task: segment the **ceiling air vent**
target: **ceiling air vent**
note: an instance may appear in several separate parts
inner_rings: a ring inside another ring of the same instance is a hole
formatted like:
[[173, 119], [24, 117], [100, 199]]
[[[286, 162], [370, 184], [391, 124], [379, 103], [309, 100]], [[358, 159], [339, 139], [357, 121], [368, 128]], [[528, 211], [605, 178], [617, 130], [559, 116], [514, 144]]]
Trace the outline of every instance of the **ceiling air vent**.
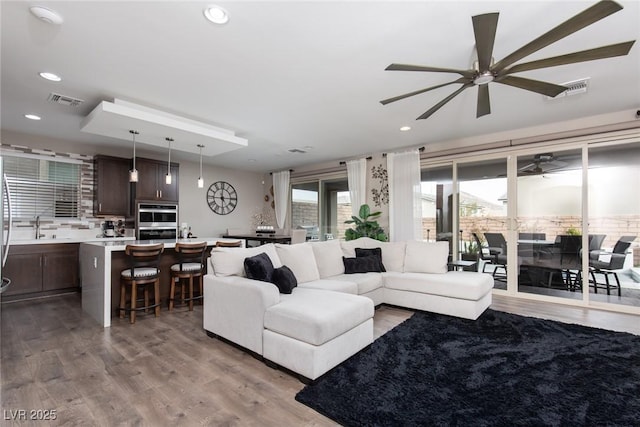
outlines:
[[553, 100], [561, 98], [566, 96], [570, 96], [582, 93], [586, 93], [588, 89], [588, 83], [590, 78], [585, 78], [577, 80], [559, 84], [568, 88], [568, 89], [555, 97], [550, 97], [546, 96], [546, 100]]
[[62, 105], [75, 107], [79, 105], [84, 102], [83, 100], [64, 95], [59, 94], [55, 93], [50, 93], [47, 100], [53, 102], [57, 103]]

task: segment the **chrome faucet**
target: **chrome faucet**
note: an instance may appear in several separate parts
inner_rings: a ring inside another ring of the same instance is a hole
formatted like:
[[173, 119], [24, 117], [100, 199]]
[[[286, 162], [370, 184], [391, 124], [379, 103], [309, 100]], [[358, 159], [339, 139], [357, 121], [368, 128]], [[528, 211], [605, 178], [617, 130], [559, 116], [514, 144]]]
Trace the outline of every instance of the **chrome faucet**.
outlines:
[[44, 237], [44, 234], [41, 234], [40, 231], [40, 216], [38, 216], [36, 217], [35, 230], [35, 238], [38, 239]]

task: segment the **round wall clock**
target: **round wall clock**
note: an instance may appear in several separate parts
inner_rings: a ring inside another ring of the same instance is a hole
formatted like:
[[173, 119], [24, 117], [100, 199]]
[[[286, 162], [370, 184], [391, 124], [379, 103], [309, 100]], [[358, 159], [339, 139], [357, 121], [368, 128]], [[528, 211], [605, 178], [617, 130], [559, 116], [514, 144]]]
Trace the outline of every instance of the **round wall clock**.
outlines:
[[216, 181], [209, 188], [206, 196], [208, 205], [213, 212], [220, 215], [225, 215], [231, 213], [235, 208], [237, 204], [237, 193], [233, 186], [227, 182], [223, 181]]

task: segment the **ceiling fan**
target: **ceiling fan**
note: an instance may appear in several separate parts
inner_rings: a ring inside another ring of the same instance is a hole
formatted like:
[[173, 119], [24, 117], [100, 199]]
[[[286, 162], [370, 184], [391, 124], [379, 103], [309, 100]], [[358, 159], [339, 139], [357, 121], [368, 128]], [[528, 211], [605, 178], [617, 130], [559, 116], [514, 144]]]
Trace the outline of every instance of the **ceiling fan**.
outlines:
[[568, 164], [568, 162], [555, 159], [553, 153], [543, 153], [534, 155], [533, 162], [518, 169], [518, 175], [536, 175], [541, 174], [562, 168]]
[[513, 74], [526, 71], [600, 59], [627, 55], [635, 40], [514, 65], [512, 65], [521, 59], [622, 9], [622, 5], [610, 0], [603, 0], [571, 18], [497, 62], [493, 63], [492, 55], [499, 13], [491, 13], [473, 16], [472, 20], [476, 44], [477, 60], [475, 68], [466, 70], [402, 64], [391, 64], [385, 69], [392, 71], [414, 71], [452, 73], [461, 75], [459, 79], [401, 95], [380, 101], [384, 105], [452, 84], [463, 84], [460, 88], [436, 104], [416, 119], [426, 119], [467, 88], [474, 86], [478, 86], [477, 109], [477, 118], [490, 114], [489, 82], [499, 83], [554, 97], [565, 91], [567, 87], [551, 83], [515, 76]]

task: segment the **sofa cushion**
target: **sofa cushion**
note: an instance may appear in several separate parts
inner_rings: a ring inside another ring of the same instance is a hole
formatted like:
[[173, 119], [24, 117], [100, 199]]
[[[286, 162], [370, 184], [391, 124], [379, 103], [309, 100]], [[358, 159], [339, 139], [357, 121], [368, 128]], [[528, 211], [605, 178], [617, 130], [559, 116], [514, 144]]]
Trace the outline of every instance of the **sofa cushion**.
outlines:
[[357, 258], [372, 256], [376, 257], [379, 260], [381, 272], [385, 272], [386, 270], [382, 260], [382, 251], [379, 247], [377, 248], [355, 248], [356, 259]]
[[364, 257], [357, 257], [351, 258], [343, 257], [343, 261], [345, 269], [344, 273], [347, 274], [361, 273], [374, 272], [383, 272], [382, 267], [381, 258], [374, 256], [368, 256]]
[[367, 237], [363, 237], [358, 239], [350, 241], [341, 241], [341, 246], [345, 257], [356, 257], [355, 248], [362, 248], [370, 249], [375, 248], [380, 248], [382, 252], [382, 261], [386, 270], [402, 272], [405, 259], [405, 250], [406, 244], [404, 241], [400, 242], [381, 242]]
[[262, 281], [271, 282], [272, 276], [274, 269], [273, 263], [267, 254], [263, 252], [257, 255], [245, 258], [244, 265], [245, 274], [247, 278]]
[[379, 273], [357, 273], [353, 274], [344, 274], [331, 277], [331, 280], [338, 281], [345, 281], [357, 284], [357, 294], [362, 295], [382, 287], [383, 285], [383, 275]]
[[372, 248], [379, 247], [381, 242], [367, 237], [362, 237], [357, 239], [348, 241], [340, 241], [341, 246], [343, 253], [344, 257], [355, 257], [355, 248]]
[[408, 241], [406, 244], [406, 248], [404, 264], [404, 272], [444, 274], [448, 271], [447, 264], [449, 252], [449, 243], [445, 241], [437, 242], [430, 242]]
[[403, 241], [399, 242], [378, 242], [382, 252], [382, 261], [387, 271], [391, 271], [402, 272], [404, 268], [406, 242]]
[[277, 253], [282, 265], [286, 265], [291, 269], [298, 281], [298, 283], [302, 283], [320, 279], [318, 268], [315, 259], [314, 252], [309, 242], [292, 245], [280, 244], [275, 245]]
[[241, 276], [245, 277], [244, 264], [244, 259], [258, 254], [263, 252], [267, 254], [271, 260], [274, 267], [277, 268], [282, 266], [274, 245], [275, 244], [268, 244], [253, 248], [234, 248], [216, 247], [212, 248], [210, 262], [213, 271], [216, 276]]
[[459, 299], [476, 301], [480, 299], [492, 290], [494, 282], [492, 275], [482, 273], [462, 271], [452, 271], [445, 274], [407, 273], [388, 272], [383, 274], [385, 288], [406, 291], [449, 297]]
[[273, 270], [273, 273], [271, 277], [271, 283], [275, 284], [279, 288], [280, 293], [285, 294], [291, 294], [293, 289], [297, 286], [297, 280], [294, 274], [289, 267], [285, 266], [281, 267]]
[[341, 335], [373, 317], [374, 309], [372, 301], [365, 297], [333, 292], [325, 292], [313, 289], [298, 288], [294, 288], [292, 295], [283, 295], [280, 302], [268, 308], [265, 314], [264, 321], [265, 329], [314, 345], [321, 345]]
[[358, 292], [358, 285], [354, 281], [342, 280], [335, 280], [332, 278], [328, 279], [321, 279], [313, 281], [298, 284], [298, 287], [303, 288], [316, 289], [332, 291], [352, 294], [357, 296]]
[[311, 247], [312, 247], [320, 278], [323, 278], [338, 275], [344, 273], [344, 266], [342, 260], [343, 253], [339, 240], [328, 240], [326, 241], [310, 242]]

